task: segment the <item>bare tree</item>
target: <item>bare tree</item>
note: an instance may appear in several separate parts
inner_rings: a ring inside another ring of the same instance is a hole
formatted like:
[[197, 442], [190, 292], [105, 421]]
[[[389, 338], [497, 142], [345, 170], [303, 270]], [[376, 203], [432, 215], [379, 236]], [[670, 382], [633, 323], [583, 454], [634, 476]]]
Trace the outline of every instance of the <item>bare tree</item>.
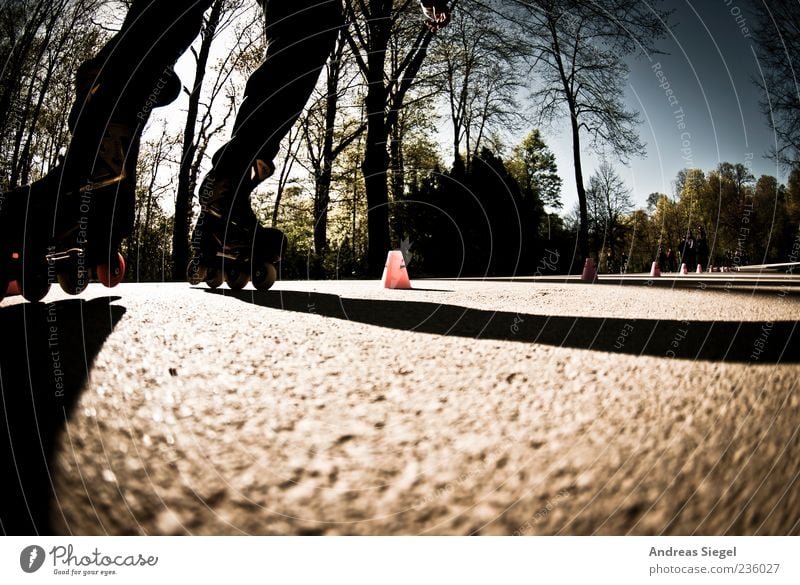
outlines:
[[523, 86], [521, 79], [523, 48], [516, 33], [518, 29], [511, 27], [491, 9], [476, 2], [461, 2], [446, 35], [437, 45], [431, 57], [441, 71], [438, 88], [447, 98], [453, 134], [453, 161], [462, 157], [461, 148], [465, 147], [464, 158], [468, 169], [471, 157], [484, 145], [484, 139], [491, 130], [501, 127], [507, 130], [517, 128], [523, 117], [516, 99]]
[[408, 50], [394, 66], [386, 60], [394, 28], [402, 25], [397, 22], [405, 15], [418, 9], [417, 0], [344, 0], [349, 24], [346, 37], [367, 86], [365, 103], [367, 125], [365, 150], [362, 169], [365, 180], [368, 208], [368, 271], [373, 274], [379, 272], [384, 262], [384, 255], [390, 244], [387, 173], [389, 166], [387, 147], [392, 128], [427, 53], [433, 34], [422, 24], [415, 24], [416, 35], [407, 44]]
[[800, 155], [800, 95], [797, 71], [800, 64], [800, 6], [795, 2], [786, 2], [775, 0], [765, 0], [757, 13], [758, 23], [755, 34], [758, 47], [759, 68], [761, 76], [755, 80], [764, 93], [761, 105], [771, 127], [780, 143], [771, 155], [783, 164], [797, 166]]
[[534, 96], [542, 121], [551, 121], [565, 113], [569, 119], [573, 150], [573, 160], [580, 214], [579, 249], [582, 256], [588, 256], [588, 216], [581, 155], [582, 138], [585, 134], [599, 151], [611, 151], [623, 159], [645, 152], [635, 128], [641, 120], [638, 114], [626, 109], [622, 99], [628, 72], [625, 57], [636, 52], [655, 52], [654, 42], [665, 34], [669, 12], [656, 9], [653, 2], [645, 3], [634, 0], [610, 0], [600, 3], [581, 0], [514, 0], [515, 9], [509, 17], [526, 32], [532, 67], [540, 82]]
[[172, 177], [166, 176], [162, 171], [164, 165], [169, 159], [171, 150], [178, 146], [179, 138], [168, 134], [166, 124], [163, 124], [159, 135], [155, 139], [146, 141], [142, 146], [137, 164], [136, 206], [133, 231], [127, 242], [127, 254], [130, 276], [137, 281], [162, 281], [167, 279], [171, 262], [169, 255], [172, 222], [163, 209], [162, 200], [172, 194]]
[[587, 191], [587, 201], [590, 214], [590, 222], [594, 226], [595, 248], [597, 252], [606, 247], [610, 250], [612, 256], [616, 256], [617, 243], [621, 243], [623, 234], [625, 216], [633, 210], [633, 204], [630, 191], [626, 186], [623, 180], [608, 161], [603, 161], [590, 179]]
[[[324, 82], [321, 86], [322, 92], [316, 96], [306, 114], [301, 120], [306, 147], [307, 158], [314, 178], [314, 248], [316, 253], [321, 254], [327, 247], [328, 215], [331, 198], [331, 186], [333, 178], [333, 165], [338, 156], [366, 130], [366, 122], [349, 115], [340, 115], [340, 104], [347, 95], [359, 94], [356, 79], [359, 75], [358, 71], [352, 71], [350, 55], [347, 50], [348, 44], [343, 30], [339, 36], [324, 71]], [[364, 96], [356, 95], [357, 99]]]
[[8, 2], [0, 13], [0, 47], [3, 58], [0, 67], [0, 172], [7, 177], [7, 186], [12, 187], [25, 183], [45, 171], [55, 163], [57, 153], [66, 143], [68, 134], [66, 118], [74, 97], [73, 74], [79, 63], [92, 55], [102, 43], [104, 36], [94, 18], [102, 2], [98, 0], [60, 0], [53, 2], [14, 0]]
[[[235, 21], [242, 4], [242, 0], [215, 0], [205, 18], [201, 32], [199, 49], [190, 49], [195, 59], [195, 76], [191, 89], [185, 91], [189, 94], [189, 102], [183, 137], [183, 143], [178, 178], [178, 184], [175, 201], [175, 214], [173, 230], [173, 279], [183, 281], [189, 258], [189, 236], [193, 196], [200, 167], [211, 137], [225, 128], [233, 110], [233, 99], [230, 95], [222, 122], [214, 126], [213, 107], [237, 63], [235, 55], [242, 51], [242, 47], [237, 47], [224, 58], [210, 92], [202, 94], [212, 44], [221, 32]], [[206, 97], [206, 102], [201, 104], [201, 97]]]

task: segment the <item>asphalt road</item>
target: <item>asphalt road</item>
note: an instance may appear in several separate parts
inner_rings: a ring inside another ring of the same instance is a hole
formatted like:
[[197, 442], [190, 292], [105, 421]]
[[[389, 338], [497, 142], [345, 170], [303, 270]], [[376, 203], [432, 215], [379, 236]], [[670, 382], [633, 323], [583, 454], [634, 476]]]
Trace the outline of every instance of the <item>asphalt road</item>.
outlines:
[[647, 279], [602, 283], [414, 280], [415, 291], [383, 290], [377, 282], [281, 282], [269, 293], [210, 291], [181, 284], [123, 285], [110, 290], [94, 284], [82, 296], [70, 298], [55, 290], [38, 306], [13, 296], [0, 307], [4, 489], [15, 495], [5, 498], [0, 519], [4, 533], [134, 534], [800, 534], [800, 345], [796, 328], [800, 309], [800, 282], [780, 277], [767, 283], [734, 274], [714, 282], [686, 277], [674, 286], [649, 286]]

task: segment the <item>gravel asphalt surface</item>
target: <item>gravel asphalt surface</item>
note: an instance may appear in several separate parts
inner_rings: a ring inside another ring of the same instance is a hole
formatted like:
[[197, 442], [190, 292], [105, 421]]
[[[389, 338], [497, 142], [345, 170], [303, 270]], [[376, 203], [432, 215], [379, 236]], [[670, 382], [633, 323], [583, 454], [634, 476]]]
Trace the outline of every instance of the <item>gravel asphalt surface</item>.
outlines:
[[78, 298], [53, 290], [43, 304], [33, 305], [13, 296], [0, 305], [4, 485], [15, 495], [5, 500], [0, 520], [3, 533], [116, 534], [800, 534], [800, 405], [799, 280], [738, 275], [661, 280], [650, 287], [646, 278], [591, 284], [569, 282], [412, 280], [415, 290], [384, 290], [377, 281], [281, 281], [269, 292], [217, 290], [178, 284], [126, 284], [110, 290], [94, 284]]

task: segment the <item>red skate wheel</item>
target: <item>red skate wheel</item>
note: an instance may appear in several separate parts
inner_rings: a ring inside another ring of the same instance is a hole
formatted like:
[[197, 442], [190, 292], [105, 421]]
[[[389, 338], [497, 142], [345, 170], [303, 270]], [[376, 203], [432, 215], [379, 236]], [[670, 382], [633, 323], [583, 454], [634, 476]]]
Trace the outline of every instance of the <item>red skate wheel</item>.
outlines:
[[118, 253], [118, 266], [113, 268], [106, 264], [97, 265], [97, 276], [99, 281], [105, 286], [109, 288], [117, 286], [124, 278], [126, 270], [126, 267], [124, 259], [122, 255]]

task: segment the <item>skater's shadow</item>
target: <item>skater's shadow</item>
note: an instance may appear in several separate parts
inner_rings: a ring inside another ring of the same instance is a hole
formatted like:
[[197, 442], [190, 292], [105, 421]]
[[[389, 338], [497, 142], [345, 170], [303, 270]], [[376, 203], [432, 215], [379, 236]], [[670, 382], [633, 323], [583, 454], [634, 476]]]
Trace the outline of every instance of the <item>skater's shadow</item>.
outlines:
[[209, 292], [232, 297], [256, 305], [353, 321], [387, 328], [441, 335], [541, 344], [578, 349], [587, 349], [623, 354], [697, 360], [754, 363], [800, 363], [800, 332], [795, 321], [756, 322], [692, 321], [555, 316], [482, 310], [441, 303], [389, 300], [354, 299], [313, 292], [283, 291], [241, 291], [218, 290]]
[[108, 297], [89, 300], [67, 300], [46, 304], [17, 304], [0, 309], [0, 331], [2, 335], [2, 350], [0, 354], [0, 392], [2, 396], [2, 413], [0, 419], [0, 454], [3, 472], [3, 499], [0, 511], [0, 531], [7, 535], [51, 534], [50, 515], [59, 512], [53, 506], [53, 460], [58, 438], [86, 383], [91, 366], [106, 339], [125, 312], [123, 307], [109, 304], [120, 297]]

